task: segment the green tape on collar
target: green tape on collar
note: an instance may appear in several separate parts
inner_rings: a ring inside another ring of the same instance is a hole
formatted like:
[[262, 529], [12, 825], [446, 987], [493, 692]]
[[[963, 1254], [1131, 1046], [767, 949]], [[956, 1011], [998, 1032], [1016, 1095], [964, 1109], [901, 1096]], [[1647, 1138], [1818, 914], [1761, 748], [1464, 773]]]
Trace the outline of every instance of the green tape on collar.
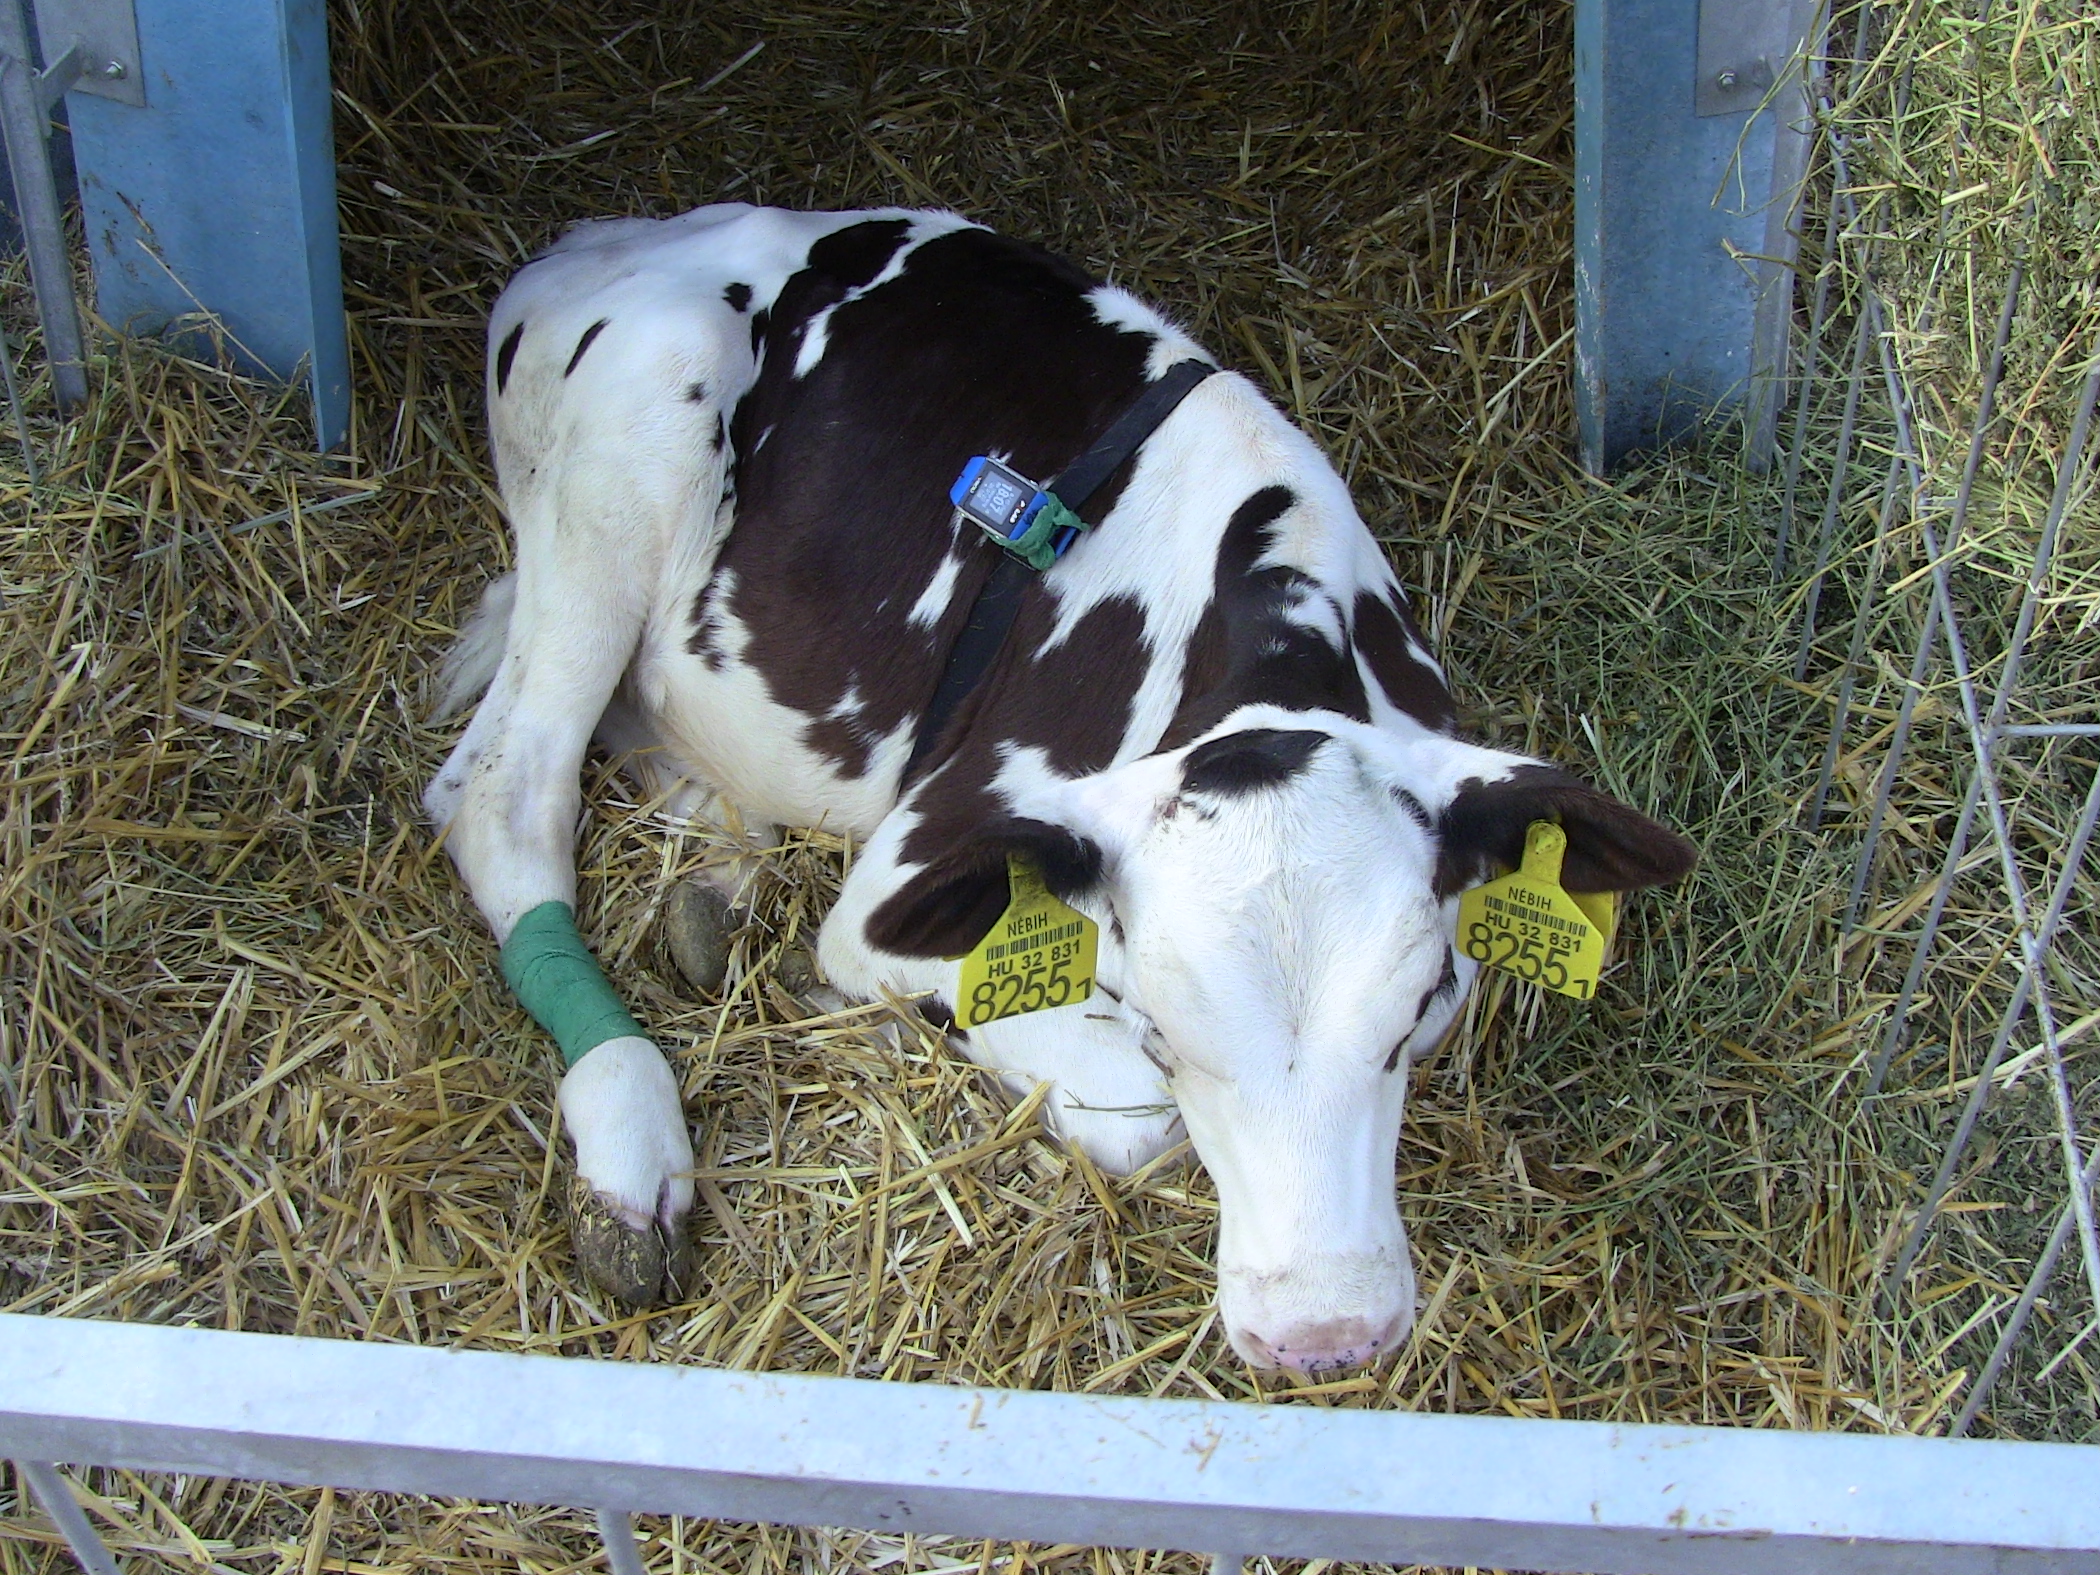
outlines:
[[578, 933], [569, 905], [549, 900], [522, 916], [501, 949], [502, 973], [523, 1006], [558, 1042], [566, 1065], [573, 1067], [587, 1052], [616, 1037], [646, 1037], [624, 1007]]

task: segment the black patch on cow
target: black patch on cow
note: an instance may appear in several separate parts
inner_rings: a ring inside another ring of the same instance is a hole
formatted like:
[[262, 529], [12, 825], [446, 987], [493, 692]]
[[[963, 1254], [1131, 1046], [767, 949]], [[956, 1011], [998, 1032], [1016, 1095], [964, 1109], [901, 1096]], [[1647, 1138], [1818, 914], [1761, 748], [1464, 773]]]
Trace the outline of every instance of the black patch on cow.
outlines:
[[954, 957], [974, 948], [1005, 911], [1011, 896], [1007, 864], [1009, 855], [1019, 853], [1033, 862], [1050, 891], [1067, 900], [1091, 892], [1100, 882], [1103, 862], [1100, 846], [1060, 825], [1018, 817], [1003, 817], [966, 832], [930, 864], [908, 878], [873, 911], [866, 923], [865, 935], [874, 947], [904, 956]]
[[574, 350], [562, 374], [565, 379], [572, 374], [589, 348], [602, 331], [608, 326], [609, 319], [600, 319], [589, 326], [580, 337]]
[[[1086, 296], [1096, 283], [1071, 264], [1023, 243], [974, 229], [951, 232], [916, 245], [893, 276], [868, 289], [909, 239], [905, 220], [858, 223], [821, 240], [764, 313], [766, 351], [751, 389], [735, 404], [729, 438], [739, 511], [717, 569], [737, 576], [728, 604], [750, 639], [744, 654], [773, 700], [810, 718], [809, 739], [850, 775], [874, 769], [870, 741], [888, 737], [927, 706], [947, 653], [996, 557], [995, 549], [969, 541], [948, 605], [932, 628], [909, 622], [909, 612], [955, 542], [947, 491], [970, 456], [1003, 450], [1023, 474], [1053, 476], [1102, 432], [1143, 385], [1148, 339], [1100, 322]], [[1148, 657], [1139, 606], [1119, 598], [1092, 607], [1069, 638], [1034, 660], [1055, 627], [1055, 595], [1041, 582], [1029, 586], [1003, 650], [923, 765], [931, 774], [968, 732], [1038, 744], [1061, 771], [1099, 768], [1115, 758]], [[828, 309], [825, 355], [798, 379], [794, 351], [814, 316]], [[1002, 806], [952, 804], [932, 836], [950, 837]], [[1088, 501], [1088, 516], [1114, 506], [1115, 477]], [[847, 725], [831, 725], [849, 691], [857, 702]], [[966, 776], [996, 763], [971, 759]]]
[[1388, 790], [1394, 801], [1425, 831], [1434, 831], [1435, 821], [1424, 804], [1415, 794], [1403, 787], [1392, 785]]
[[752, 315], [751, 330], [751, 346], [755, 357], [762, 354], [768, 341], [771, 321], [770, 309], [762, 308]]
[[521, 319], [507, 334], [499, 347], [496, 359], [496, 378], [499, 396], [505, 392], [512, 367], [524, 330], [525, 325]]
[[720, 588], [720, 582], [712, 581], [695, 596], [692, 618], [693, 631], [687, 642], [687, 652], [700, 658], [710, 672], [719, 673], [727, 666], [727, 653], [720, 644], [721, 624], [720, 613], [715, 604]]
[[724, 289], [723, 299], [732, 310], [740, 314], [748, 310], [753, 292], [749, 283], [733, 282]]
[[1299, 499], [1288, 487], [1273, 485], [1256, 490], [1235, 509], [1219, 541], [1212, 597], [1191, 640], [1184, 668], [1182, 698], [1162, 746], [1171, 747], [1202, 735], [1241, 706], [1265, 702], [1292, 710], [1328, 710], [1368, 723], [1368, 704], [1353, 653], [1338, 649], [1316, 629], [1290, 618], [1289, 613], [1308, 599], [1326, 594], [1307, 574], [1287, 566], [1256, 567], [1269, 547], [1270, 529]]
[[1237, 732], [1199, 744], [1183, 760], [1182, 789], [1217, 797], [1238, 796], [1281, 786], [1305, 769], [1315, 752], [1332, 735], [1316, 730], [1285, 730], [1258, 728]]
[[715, 430], [711, 439], [711, 447], [715, 452], [720, 453], [726, 445], [728, 440], [728, 419], [726, 415], [720, 415], [718, 419]]
[[804, 273], [820, 275], [842, 293], [865, 287], [881, 273], [910, 234], [910, 219], [867, 220], [832, 232], [812, 244]]
[[1529, 825], [1542, 819], [1558, 822], [1568, 838], [1560, 878], [1564, 890], [1580, 893], [1624, 891], [1673, 882], [1691, 871], [1698, 853], [1691, 841], [1565, 772], [1541, 764], [1517, 767], [1505, 781], [1489, 783], [1477, 778], [1465, 781], [1439, 819], [1439, 862], [1434, 889], [1443, 899], [1497, 874], [1520, 866]]
[[708, 391], [704, 382], [697, 381], [688, 385], [685, 394], [687, 400], [694, 403], [704, 403], [708, 396]]
[[921, 1018], [938, 1032], [947, 1033], [954, 1030], [955, 1018], [953, 1010], [947, 1001], [937, 996], [928, 996], [917, 1002], [916, 1008]]
[[1359, 592], [1353, 607], [1352, 640], [1382, 691], [1394, 707], [1431, 730], [1448, 734], [1456, 731], [1457, 713], [1451, 694], [1435, 672], [1412, 655], [1402, 614], [1383, 596], [1369, 589]]

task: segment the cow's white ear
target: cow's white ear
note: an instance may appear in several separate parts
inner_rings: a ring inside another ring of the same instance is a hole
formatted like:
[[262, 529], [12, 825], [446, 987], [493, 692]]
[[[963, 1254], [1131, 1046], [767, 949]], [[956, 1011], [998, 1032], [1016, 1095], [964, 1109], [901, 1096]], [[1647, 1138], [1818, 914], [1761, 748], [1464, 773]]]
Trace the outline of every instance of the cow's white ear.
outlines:
[[1102, 879], [1103, 855], [1099, 844], [1063, 825], [1024, 818], [1011, 818], [983, 825], [908, 878], [872, 911], [864, 929], [873, 946], [902, 956], [957, 957], [977, 945], [1005, 911], [1010, 899], [1007, 858], [1016, 852], [1028, 858], [1042, 874], [1046, 887], [1066, 900], [1092, 891]]
[[1688, 874], [1697, 861], [1697, 848], [1680, 834], [1576, 777], [1531, 758], [1443, 738], [1428, 738], [1418, 742], [1395, 743], [1378, 750], [1394, 790], [1411, 796], [1428, 815], [1438, 847], [1437, 894], [1447, 897], [1520, 865], [1529, 825], [1541, 819], [1559, 823], [1569, 838], [1562, 869], [1562, 885], [1571, 892], [1626, 891], [1673, 882]]

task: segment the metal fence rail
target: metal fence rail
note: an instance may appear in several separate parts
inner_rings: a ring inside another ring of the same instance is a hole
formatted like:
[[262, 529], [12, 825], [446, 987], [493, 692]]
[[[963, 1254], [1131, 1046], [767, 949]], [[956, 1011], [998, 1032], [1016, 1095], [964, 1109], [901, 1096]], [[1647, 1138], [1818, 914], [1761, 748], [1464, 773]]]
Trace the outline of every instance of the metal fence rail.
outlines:
[[[1839, 945], [1869, 959], [1861, 1004], [1879, 1023], [1859, 1084], [1873, 1111], [1891, 1094], [1969, 1087], [1893, 1251], [1882, 1300], [1899, 1320], [1919, 1311], [1914, 1275], [1956, 1191], [1989, 1171], [1975, 1144], [1990, 1103], [2024, 1074], [2046, 1083], [2048, 1111], [2025, 1134], [2056, 1149], [2048, 1206], [2054, 1228], [2031, 1246], [1994, 1241], [2013, 1274], [1991, 1276], [1949, 1343], [1980, 1357], [1949, 1431], [1959, 1436], [1977, 1420], [2018, 1351], [2024, 1373], [2046, 1380], [2100, 1327], [2100, 1237], [2093, 1194], [2100, 1167], [2091, 1070], [2072, 1066], [2073, 1043], [2094, 1028], [2094, 981], [2063, 949], [2091, 895], [2093, 837], [2100, 814], [2100, 714], [2089, 686], [2036, 675], [2044, 643], [2061, 644], [2073, 585], [2063, 554], [2095, 532], [2090, 450], [2100, 379], [2100, 344], [2060, 339], [2060, 302], [2034, 299], [2026, 259], [2043, 254], [2059, 193], [2035, 196], [1995, 255], [1939, 220], [1966, 165], [1951, 157], [1938, 173], [1949, 187], [1907, 210], [1885, 180], [1857, 172], [1847, 125], [1900, 122], [1910, 104], [1912, 63], [1933, 36], [1908, 9], [1840, 6], [1833, 56], [1820, 62], [1821, 243], [1808, 303], [1778, 551], [1783, 575], [1809, 451], [1830, 442], [1794, 673], [1829, 682], [1834, 715], [1807, 814], [1812, 825], [1837, 818], [1842, 800], [1859, 838]], [[1960, 316], [1940, 290], [1964, 269], [2005, 277], [1964, 430], [1938, 432], [1920, 413], [1918, 377], [1905, 347], [1932, 343], [1936, 317]], [[2034, 1318], [2073, 1239], [2090, 1302], [2035, 1348]], [[1891, 856], [1888, 832], [1898, 822], [1937, 856], [1930, 874]], [[1959, 784], [1959, 807], [1944, 831], [1936, 769], [1920, 768], [1929, 749]], [[1848, 622], [1819, 631], [1818, 610], [1833, 589], [1851, 598]], [[2061, 437], [2017, 424], [2034, 409], [2066, 411]], [[2048, 499], [2037, 521], [2020, 509], [2015, 482]], [[2029, 352], [2008, 382], [2008, 347], [2026, 340]], [[1994, 19], [1985, 0], [1969, 9], [1978, 29]], [[1949, 945], [1960, 908], [1967, 951]], [[1859, 766], [1848, 792], [1840, 766]], [[1975, 572], [1987, 552], [1996, 574]]]
[[[1101, 1397], [732, 1372], [0, 1315], [0, 1456], [49, 1461], [597, 1508], [622, 1575], [640, 1568], [625, 1515], [637, 1511], [902, 1531], [1410, 1563], [1625, 1572], [2100, 1571], [2100, 1452], [2074, 1446], [1587, 1423]], [[24, 1472], [96, 1575], [112, 1565], [54, 1472], [31, 1463]]]

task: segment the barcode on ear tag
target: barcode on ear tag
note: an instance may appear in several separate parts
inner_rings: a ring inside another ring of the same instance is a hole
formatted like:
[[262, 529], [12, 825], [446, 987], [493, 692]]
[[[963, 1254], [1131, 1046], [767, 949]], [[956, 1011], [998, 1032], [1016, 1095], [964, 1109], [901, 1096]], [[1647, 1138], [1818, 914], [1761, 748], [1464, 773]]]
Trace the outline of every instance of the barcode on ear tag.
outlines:
[[1098, 944], [1098, 925], [1047, 891], [1039, 873], [1019, 855], [1008, 855], [1009, 906], [977, 946], [961, 958], [955, 1014], [957, 1026], [969, 1029], [1002, 1019], [1084, 1001], [1092, 994]]
[[1509, 876], [1466, 891], [1460, 900], [1459, 943], [1466, 955], [1484, 965], [1500, 968], [1549, 990], [1587, 1001], [1594, 995], [1617, 910], [1612, 894], [1573, 896], [1560, 886], [1561, 865], [1566, 846], [1565, 832], [1551, 821], [1536, 821], [1528, 828], [1522, 868]]

